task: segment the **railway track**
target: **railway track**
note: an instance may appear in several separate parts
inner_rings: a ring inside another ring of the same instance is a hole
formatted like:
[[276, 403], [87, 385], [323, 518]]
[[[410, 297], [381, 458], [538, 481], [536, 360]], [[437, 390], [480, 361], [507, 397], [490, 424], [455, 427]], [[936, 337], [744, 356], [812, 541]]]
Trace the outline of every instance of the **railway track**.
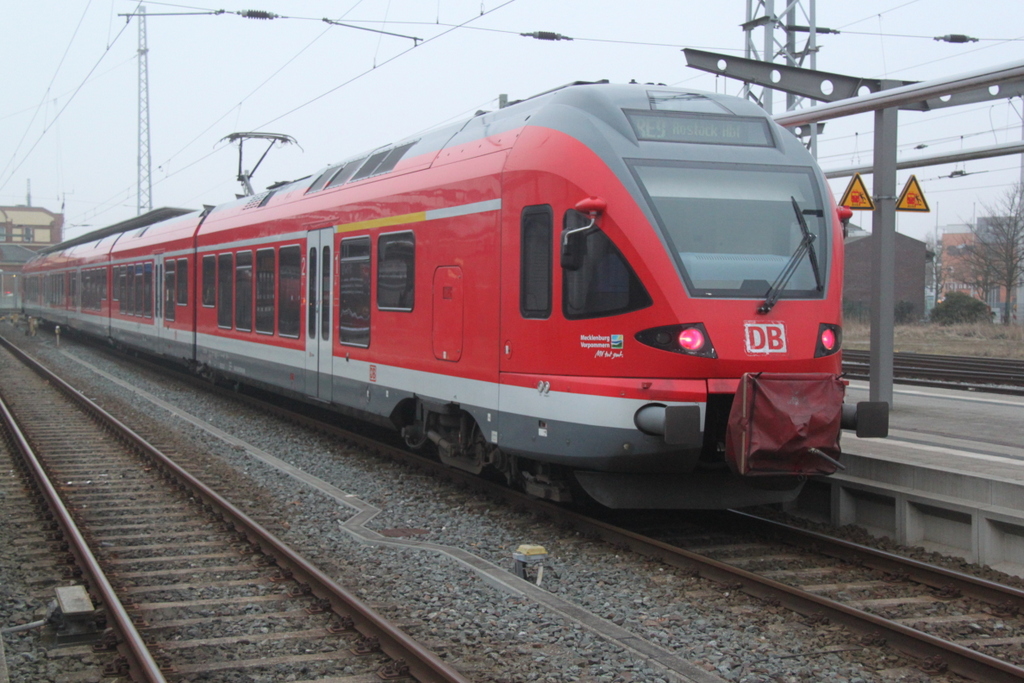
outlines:
[[240, 400], [368, 448], [517, 507], [532, 509], [539, 515], [620, 548], [626, 548], [712, 581], [727, 590], [737, 589], [772, 606], [781, 606], [802, 615], [811, 626], [830, 621], [844, 625], [859, 635], [848, 647], [893, 649], [916, 660], [923, 671], [932, 676], [947, 672], [981, 682], [1024, 681], [1024, 595], [1024, 591], [833, 538], [746, 515], [736, 524], [746, 536], [739, 541], [734, 531], [709, 542], [699, 537], [631, 529], [633, 524], [618, 525], [529, 497], [334, 426], [307, 415], [297, 415], [288, 407], [268, 405], [258, 398], [233, 393]]
[[1019, 617], [1024, 607], [1024, 591], [968, 575], [732, 510], [730, 519], [707, 528], [679, 530], [678, 526], [643, 530], [636, 542], [655, 548], [664, 543], [663, 551], [672, 561], [697, 563], [700, 574], [737, 587], [774, 605], [782, 605], [807, 617], [810, 624], [839, 622], [862, 634], [855, 644], [871, 647], [891, 646], [918, 659], [922, 670], [932, 676], [950, 672], [978, 681], [1024, 681], [1024, 621]]
[[[862, 549], [824, 537], [807, 535], [773, 526], [759, 533], [770, 540], [748, 538], [756, 520], [742, 521], [747, 538], [721, 536], [702, 539], [689, 533], [635, 531], [528, 498], [404, 453], [393, 452], [394, 456], [450, 479], [517, 507], [529, 507], [539, 515], [621, 548], [626, 548], [710, 581], [721, 590], [743, 592], [772, 609], [791, 609], [811, 627], [830, 621], [841, 624], [860, 635], [850, 639], [846, 649], [875, 648], [899, 652], [914, 658], [928, 675], [954, 674], [981, 681], [1024, 681], [1023, 624], [1018, 615], [1024, 603], [1023, 592], [883, 553]], [[343, 438], [392, 454], [391, 448], [308, 418], [297, 418]], [[287, 414], [287, 409], [264, 408]], [[255, 406], [260, 402], [247, 398]]]
[[[1017, 360], [945, 356], [915, 353], [895, 353], [893, 371], [896, 383], [925, 386], [953, 388], [1018, 395], [1024, 395], [1024, 361]], [[866, 380], [869, 376], [870, 352], [845, 349], [843, 353], [843, 370], [849, 378]]]
[[465, 682], [465, 678], [345, 590], [174, 461], [17, 350], [7, 346], [0, 357], [4, 421], [13, 441], [28, 461], [93, 599], [109, 628], [95, 646], [114, 653], [104, 675], [142, 681], [189, 680], [200, 674], [203, 680], [281, 680], [298, 672], [309, 681], [345, 675], [408, 680]]

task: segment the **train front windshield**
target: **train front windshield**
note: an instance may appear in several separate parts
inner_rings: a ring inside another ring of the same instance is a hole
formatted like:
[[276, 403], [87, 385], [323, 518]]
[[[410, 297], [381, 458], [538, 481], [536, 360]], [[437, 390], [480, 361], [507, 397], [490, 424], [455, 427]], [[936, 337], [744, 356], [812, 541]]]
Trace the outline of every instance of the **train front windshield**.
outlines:
[[[782, 293], [781, 298], [822, 298], [828, 269], [828, 233], [821, 195], [811, 169], [720, 164], [685, 165], [665, 162], [644, 161], [633, 165], [634, 172], [646, 195], [680, 267], [689, 291], [695, 297], [748, 298], [766, 297], [769, 289], [794, 258], [800, 258]], [[805, 238], [805, 229], [814, 238], [809, 247], [814, 250], [819, 272], [815, 273], [810, 256], [794, 257]]]

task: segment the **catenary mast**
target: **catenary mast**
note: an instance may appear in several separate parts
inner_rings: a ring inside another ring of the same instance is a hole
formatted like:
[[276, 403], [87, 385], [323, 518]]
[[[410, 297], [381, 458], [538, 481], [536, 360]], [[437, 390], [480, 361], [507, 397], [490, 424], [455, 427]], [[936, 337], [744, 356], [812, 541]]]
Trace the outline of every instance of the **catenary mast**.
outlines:
[[137, 16], [139, 20], [138, 67], [138, 123], [137, 210], [138, 216], [152, 209], [152, 189], [149, 113], [148, 56], [146, 29], [146, 8], [140, 5]]

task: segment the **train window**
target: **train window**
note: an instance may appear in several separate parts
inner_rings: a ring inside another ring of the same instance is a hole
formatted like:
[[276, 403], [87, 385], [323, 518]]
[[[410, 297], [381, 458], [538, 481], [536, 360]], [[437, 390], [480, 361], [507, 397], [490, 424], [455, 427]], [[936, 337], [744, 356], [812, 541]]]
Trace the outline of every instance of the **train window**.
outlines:
[[188, 280], [189, 270], [187, 258], [177, 259], [176, 305], [186, 306], [188, 303]]
[[370, 342], [371, 255], [370, 236], [360, 236], [341, 240], [339, 291], [339, 341], [343, 344], [368, 347]]
[[238, 331], [251, 331], [252, 327], [253, 287], [252, 279], [253, 257], [252, 251], [247, 250], [237, 252], [235, 266], [235, 326]]
[[548, 318], [551, 312], [552, 292], [552, 230], [553, 216], [551, 206], [524, 207], [521, 222], [521, 278], [520, 305], [521, 315], [525, 318]]
[[218, 255], [217, 272], [217, 309], [218, 327], [231, 330], [233, 309], [232, 302], [233, 288], [233, 254], [228, 253]]
[[275, 253], [273, 248], [258, 250], [256, 254], [256, 332], [266, 334], [274, 334], [275, 281]]
[[164, 265], [164, 286], [163, 290], [164, 312], [164, 319], [168, 321], [175, 321], [176, 281], [176, 261], [168, 259]]
[[298, 338], [300, 333], [300, 324], [301, 310], [300, 306], [301, 290], [301, 247], [297, 246], [280, 247], [279, 254], [278, 322], [278, 334], [283, 337]]
[[378, 258], [377, 303], [378, 309], [385, 310], [412, 311], [414, 306], [415, 262], [415, 235], [411, 232], [393, 233], [378, 237]]
[[211, 307], [215, 306], [216, 298], [216, 256], [212, 255], [205, 255], [202, 260], [202, 304], [206, 307]]
[[814, 239], [811, 245], [822, 270], [817, 275], [808, 257], [792, 264], [794, 269], [782, 297], [820, 298], [825, 295], [818, 276], [825, 276], [830, 245], [821, 192], [810, 168], [727, 164], [687, 164], [651, 161], [634, 162], [633, 172], [652, 208], [671, 254], [676, 260], [691, 296], [758, 299], [766, 296], [771, 283], [785, 270], [804, 238], [801, 218]]
[[317, 272], [318, 266], [317, 249], [314, 247], [309, 249], [307, 290], [307, 339], [317, 339], [317, 291], [318, 283]]
[[[573, 270], [563, 269], [563, 313], [567, 319], [582, 319], [616, 315], [644, 308], [652, 304], [652, 300], [622, 254], [602, 231], [597, 230], [583, 234], [579, 239], [584, 242], [580, 267]], [[589, 217], [571, 209], [564, 216], [565, 229], [573, 229], [587, 225]]]
[[143, 282], [142, 295], [143, 306], [142, 307], [142, 315], [145, 317], [152, 317], [153, 313], [153, 262], [147, 262], [141, 266], [142, 270], [142, 278]]
[[119, 301], [121, 297], [120, 276], [121, 269], [118, 265], [112, 268], [113, 285], [112, 292], [112, 301]]
[[121, 313], [128, 315], [134, 314], [134, 287], [135, 271], [134, 266], [123, 266], [124, 284], [124, 291], [121, 302]]
[[321, 275], [320, 315], [321, 319], [321, 338], [326, 341], [330, 339], [330, 323], [331, 301], [330, 281], [331, 271], [331, 246], [322, 246]]

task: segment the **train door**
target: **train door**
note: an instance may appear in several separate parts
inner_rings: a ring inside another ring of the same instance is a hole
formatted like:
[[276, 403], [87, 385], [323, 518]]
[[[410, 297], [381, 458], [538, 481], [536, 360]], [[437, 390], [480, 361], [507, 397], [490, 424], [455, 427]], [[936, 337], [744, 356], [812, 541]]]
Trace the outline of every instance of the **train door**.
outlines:
[[174, 330], [167, 324], [175, 320], [175, 303], [176, 265], [173, 258], [165, 259], [163, 255], [157, 255], [155, 259], [154, 300], [154, 330], [156, 338], [156, 345], [158, 353], [166, 353], [171, 349], [169, 340], [173, 338]]
[[308, 232], [307, 242], [306, 293], [307, 308], [306, 353], [306, 391], [311, 396], [328, 402], [332, 400], [333, 362], [332, 304], [333, 268], [332, 250], [335, 232], [333, 227]]
[[448, 266], [435, 269], [433, 281], [433, 308], [432, 341], [435, 358], [452, 362], [458, 362], [462, 356], [464, 323], [463, 308], [463, 280], [462, 269], [457, 266]]

